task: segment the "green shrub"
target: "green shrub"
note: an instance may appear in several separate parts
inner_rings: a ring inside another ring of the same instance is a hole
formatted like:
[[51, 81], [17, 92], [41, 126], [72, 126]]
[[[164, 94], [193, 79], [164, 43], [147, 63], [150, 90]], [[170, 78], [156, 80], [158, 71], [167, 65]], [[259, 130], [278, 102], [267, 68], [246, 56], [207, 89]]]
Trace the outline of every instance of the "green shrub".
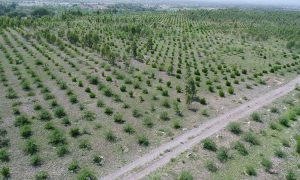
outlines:
[[80, 136], [81, 132], [80, 134], [80, 129], [78, 128], [72, 128], [71, 127], [70, 132], [71, 137], [76, 137]]
[[285, 127], [290, 127], [289, 120], [287, 117], [282, 117], [279, 119], [279, 123]]
[[65, 110], [61, 107], [58, 107], [54, 109], [54, 113], [57, 118], [64, 118], [62, 117], [66, 116]]
[[275, 152], [274, 152], [276, 157], [281, 158], [285, 158], [287, 156], [285, 152], [284, 152], [280, 149], [276, 149]]
[[0, 161], [3, 162], [8, 162], [10, 159], [9, 154], [5, 149], [1, 149], [0, 152]]
[[193, 180], [194, 179], [192, 175], [189, 171], [182, 171], [179, 176], [178, 179], [181, 180]]
[[35, 166], [40, 166], [42, 164], [42, 160], [40, 156], [36, 155], [33, 155], [31, 159], [31, 165], [37, 167]]
[[111, 90], [107, 88], [105, 89], [104, 90], [104, 95], [108, 97], [111, 97], [113, 94]]
[[121, 93], [122, 92], [126, 92], [126, 86], [124, 85], [123, 84], [120, 88]]
[[38, 152], [38, 147], [35, 141], [31, 139], [30, 139], [26, 141], [24, 147], [24, 152], [27, 154], [33, 155], [34, 154], [37, 152]]
[[113, 113], [113, 109], [109, 107], [106, 107], [104, 113], [108, 115], [112, 115]]
[[94, 172], [86, 168], [83, 169], [78, 173], [77, 180], [97, 180], [97, 178]]
[[76, 95], [72, 95], [70, 98], [70, 102], [73, 104], [79, 103], [78, 102], [78, 100]]
[[89, 94], [90, 98], [94, 99], [95, 97], [96, 99], [96, 94], [92, 92]]
[[96, 119], [96, 114], [93, 112], [89, 111], [85, 111], [83, 117], [83, 119], [88, 121], [92, 121]]
[[135, 129], [133, 128], [131, 124], [126, 124], [123, 129], [124, 131], [125, 132], [129, 134], [134, 134], [135, 133]]
[[229, 131], [237, 135], [241, 134], [242, 132], [241, 126], [240, 123], [236, 122], [231, 122], [230, 124], [229, 122], [228, 129]]
[[230, 157], [229, 153], [227, 149], [223, 147], [221, 147], [217, 152], [217, 157], [220, 162], [224, 162], [228, 160]]
[[299, 155], [300, 153], [300, 136], [297, 136], [296, 139], [296, 151]]
[[100, 98], [97, 102], [97, 107], [104, 107], [105, 104], [104, 103]]
[[113, 120], [114, 118], [114, 122], [119, 123], [121, 124], [125, 122], [124, 118], [123, 120], [123, 115], [120, 113], [118, 112], [114, 115]]
[[62, 119], [62, 123], [64, 126], [68, 126], [72, 124], [71, 123], [69, 119], [69, 118], [66, 117]]
[[80, 167], [77, 160], [74, 160], [69, 164], [68, 169], [68, 170], [74, 173], [79, 172], [77, 171], [81, 168]]
[[137, 117], [136, 118], [143, 116], [142, 115], [138, 109], [134, 109], [132, 112], [133, 117]]
[[90, 150], [91, 149], [91, 145], [89, 141], [86, 139], [85, 139], [81, 141], [79, 145], [79, 148], [82, 149]]
[[50, 141], [50, 143], [55, 145], [64, 144], [66, 143], [66, 140], [64, 134], [61, 130], [56, 129], [52, 131], [49, 137]]
[[45, 180], [49, 178], [49, 176], [48, 172], [44, 171], [42, 171], [38, 172], [35, 176], [35, 179], [38, 180]]
[[229, 87], [228, 90], [229, 95], [230, 94], [234, 94], [234, 88], [233, 87]]
[[3, 167], [2, 167], [1, 171], [1, 175], [5, 178], [11, 177], [10, 176], [10, 168], [6, 166], [5, 166]]
[[28, 118], [27, 116], [23, 115], [16, 117], [16, 119], [14, 123], [14, 125], [18, 127], [21, 126], [27, 125], [31, 123]]
[[225, 97], [225, 93], [221, 90], [219, 90], [219, 96], [221, 97]]
[[105, 135], [106, 140], [110, 142], [114, 142], [118, 139], [117, 138], [111, 130], [110, 130], [106, 132]]
[[44, 121], [48, 121], [52, 119], [52, 116], [48, 111], [44, 110], [43, 110], [39, 113], [38, 118], [38, 119]]
[[179, 122], [181, 121], [176, 120], [174, 121], [173, 122], [173, 127], [174, 129], [178, 129], [182, 127], [181, 123]]
[[289, 170], [287, 174], [286, 175], [286, 180], [297, 180], [298, 179], [297, 176], [293, 171]]
[[170, 120], [168, 113], [164, 111], [165, 112], [161, 112], [160, 117], [160, 119], [166, 121]]
[[165, 97], [169, 96], [168, 90], [163, 90], [162, 92], [162, 96], [167, 96]]
[[97, 85], [99, 82], [99, 80], [97, 76], [91, 76], [89, 79], [89, 83], [95, 85]]
[[211, 161], [210, 161], [206, 163], [206, 167], [208, 171], [213, 172], [217, 172], [218, 169], [216, 165], [214, 165], [216, 164]]
[[143, 124], [149, 128], [151, 128], [155, 125], [154, 124], [150, 117], [145, 117], [143, 121]]
[[55, 128], [53, 123], [51, 122], [47, 122], [45, 125], [45, 129], [48, 130], [54, 130]]
[[93, 163], [99, 166], [103, 166], [104, 161], [104, 157], [100, 155], [94, 155], [93, 158]]
[[279, 112], [278, 108], [274, 107], [272, 107], [270, 111], [273, 113], [279, 113]]
[[204, 98], [200, 98], [199, 100], [200, 104], [205, 105], [207, 105], [206, 99]]
[[138, 144], [142, 146], [148, 146], [150, 144], [148, 138], [144, 135], [140, 135], [142, 136], [138, 136]]
[[257, 113], [255, 112], [251, 114], [251, 116], [252, 120], [258, 122], [262, 122], [260, 115]]
[[170, 104], [168, 99], [164, 99], [162, 102], [162, 106], [166, 108], [170, 108]]
[[217, 146], [216, 143], [211, 139], [207, 138], [202, 141], [203, 147], [205, 149], [212, 151], [216, 151], [217, 150]]
[[246, 133], [245, 133], [243, 137], [244, 141], [245, 141], [253, 145], [259, 145], [260, 143], [260, 142], [257, 137], [253, 132], [248, 132]]
[[273, 164], [271, 160], [264, 158], [263, 158], [261, 162], [262, 166], [264, 166], [264, 167], [266, 171], [270, 171], [271, 167], [272, 169]]
[[245, 156], [248, 155], [248, 151], [244, 145], [244, 144], [238, 141], [233, 144], [233, 148], [238, 151], [241, 155]]
[[56, 154], [60, 157], [62, 157], [69, 153], [68, 146], [66, 145], [61, 145], [59, 146], [58, 146], [56, 150]]
[[20, 129], [20, 133], [23, 138], [28, 138], [32, 135], [32, 131], [30, 126], [28, 125], [24, 125], [26, 126], [22, 126]]
[[[7, 138], [0, 138], [0, 148], [7, 147], [10, 145], [10, 140]], [[1, 135], [0, 134], [0, 136], [1, 136]]]
[[247, 175], [252, 176], [256, 176], [257, 174], [256, 169], [252, 166], [246, 166], [246, 171]]
[[270, 123], [270, 127], [272, 130], [276, 130], [280, 131], [281, 129], [279, 124], [274, 122], [272, 122]]

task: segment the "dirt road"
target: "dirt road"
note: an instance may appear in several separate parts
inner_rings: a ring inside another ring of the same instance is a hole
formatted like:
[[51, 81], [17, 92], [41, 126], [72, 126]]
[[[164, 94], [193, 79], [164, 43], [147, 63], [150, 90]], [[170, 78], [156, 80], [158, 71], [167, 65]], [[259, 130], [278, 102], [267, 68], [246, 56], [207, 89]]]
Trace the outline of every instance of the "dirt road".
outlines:
[[212, 135], [226, 127], [230, 122], [238, 120], [250, 114], [260, 108], [270, 103], [280, 97], [285, 95], [293, 90], [297, 84], [300, 84], [300, 77], [298, 77], [286, 84], [261, 96], [239, 106], [224, 114], [210, 120], [196, 128], [190, 130], [171, 141], [160, 146], [154, 149], [148, 153], [116, 171], [113, 173], [106, 176], [100, 179], [106, 180], [119, 179], [140, 179], [144, 177], [159, 168], [167, 164], [171, 159], [176, 157], [181, 153], [189, 149], [200, 142], [204, 139]]

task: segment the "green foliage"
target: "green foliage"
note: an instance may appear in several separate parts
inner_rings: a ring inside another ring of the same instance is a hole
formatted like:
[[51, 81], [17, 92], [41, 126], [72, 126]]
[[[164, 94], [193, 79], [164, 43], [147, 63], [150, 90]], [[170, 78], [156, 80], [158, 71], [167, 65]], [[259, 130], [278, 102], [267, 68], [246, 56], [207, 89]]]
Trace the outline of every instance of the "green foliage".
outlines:
[[56, 129], [52, 131], [49, 137], [50, 143], [54, 145], [59, 145], [64, 144], [66, 143], [66, 139], [62, 130], [60, 130]]
[[120, 113], [118, 112], [114, 115], [113, 120], [114, 118], [114, 122], [119, 123], [121, 124], [125, 122], [124, 118], [123, 120], [123, 115]]
[[100, 155], [94, 155], [93, 158], [93, 163], [99, 166], [103, 166], [104, 161], [104, 157]]
[[187, 80], [185, 88], [186, 102], [188, 104], [190, 104], [192, 101], [197, 92], [196, 86], [193, 78], [191, 77]]
[[30, 123], [30, 122], [27, 116], [23, 115], [20, 116], [19, 115], [16, 119], [14, 123], [15, 126], [19, 127], [20, 126], [29, 125]]
[[210, 161], [206, 163], [206, 166], [207, 170], [214, 173], [215, 171], [216, 173], [218, 169], [214, 162]]
[[161, 120], [168, 121], [170, 119], [168, 114], [165, 110], [164, 112], [161, 112], [160, 117]]
[[286, 156], [287, 156], [285, 152], [280, 149], [276, 149], [275, 152], [274, 152], [276, 157], [281, 158], [286, 158]]
[[258, 122], [262, 122], [260, 115], [257, 113], [255, 112], [251, 114], [251, 116], [252, 120]]
[[234, 134], [238, 135], [242, 133], [242, 131], [240, 123], [236, 122], [231, 122], [230, 124], [229, 122], [228, 129], [230, 131]]
[[189, 171], [182, 171], [179, 176], [178, 179], [181, 180], [193, 180], [194, 179], [192, 175]]
[[32, 16], [39, 17], [50, 15], [52, 14], [51, 11], [48, 10], [48, 9], [41, 7], [34, 9], [31, 14]]
[[66, 145], [62, 145], [58, 146], [56, 150], [56, 155], [57, 153], [58, 157], [62, 157], [69, 153], [68, 146]]
[[37, 155], [33, 155], [31, 158], [31, 165], [37, 167], [35, 166], [40, 166], [42, 163], [42, 158], [41, 157]]
[[68, 169], [68, 170], [74, 173], [78, 172], [80, 168], [79, 164], [77, 160], [74, 160], [69, 164]]
[[33, 139], [30, 139], [26, 141], [24, 147], [24, 152], [27, 154], [33, 155], [34, 154], [37, 152], [38, 152], [38, 147], [36, 143]]
[[106, 132], [105, 135], [106, 140], [110, 142], [114, 142], [118, 139], [117, 138], [111, 130], [110, 130]]
[[145, 135], [140, 135], [142, 136], [138, 136], [138, 144], [142, 146], [148, 146], [150, 143], [148, 139]]
[[23, 138], [28, 138], [32, 135], [32, 131], [30, 126], [28, 125], [24, 125], [26, 126], [22, 126], [20, 129], [20, 133]]
[[219, 148], [221, 149], [218, 149], [217, 153], [217, 157], [220, 162], [224, 162], [230, 159], [230, 157], [229, 153], [227, 149], [223, 147]]
[[297, 176], [293, 171], [289, 170], [287, 174], [286, 175], [286, 180], [297, 180], [298, 177]]
[[38, 119], [44, 121], [48, 121], [52, 119], [52, 116], [48, 111], [44, 110], [43, 110], [39, 113], [38, 118]]
[[35, 179], [38, 180], [45, 180], [49, 178], [49, 176], [48, 172], [44, 171], [42, 171], [38, 172], [35, 176]]
[[300, 153], [300, 136], [298, 136], [294, 139], [296, 139], [296, 151], [299, 155]]
[[5, 178], [11, 177], [10, 176], [10, 168], [6, 166], [4, 166], [3, 168], [2, 166], [0, 173], [1, 171], [1, 175]]
[[0, 161], [3, 162], [8, 162], [10, 160], [9, 153], [8, 154], [7, 150], [4, 149], [0, 149]]
[[207, 138], [202, 141], [203, 147], [205, 149], [212, 151], [217, 151], [217, 147], [216, 143], [211, 139]]
[[233, 144], [233, 148], [238, 151], [241, 155], [245, 156], [249, 154], [248, 151], [244, 145], [244, 144], [238, 141]]
[[77, 137], [81, 135], [80, 130], [79, 128], [72, 128], [71, 127], [70, 132], [71, 137]]
[[243, 137], [244, 141], [245, 141], [253, 145], [259, 145], [260, 143], [260, 142], [256, 135], [252, 132], [248, 132], [246, 133], [245, 133]]
[[83, 117], [83, 119], [88, 121], [92, 121], [96, 119], [96, 114], [93, 112], [89, 111], [85, 111]]
[[257, 174], [256, 169], [252, 166], [246, 166], [246, 171], [247, 175], [252, 176], [257, 176]]
[[54, 113], [57, 118], [62, 118], [66, 116], [65, 110], [61, 107], [58, 107], [54, 109]]
[[134, 134], [135, 132], [135, 130], [131, 124], [126, 124], [123, 129], [124, 131], [125, 132], [129, 134]]
[[85, 168], [81, 170], [80, 170], [77, 176], [77, 180], [97, 180], [97, 178], [94, 172], [86, 168]]
[[272, 169], [273, 164], [271, 160], [264, 158], [263, 158], [261, 162], [261, 163], [264, 167], [266, 171], [270, 171], [271, 167]]

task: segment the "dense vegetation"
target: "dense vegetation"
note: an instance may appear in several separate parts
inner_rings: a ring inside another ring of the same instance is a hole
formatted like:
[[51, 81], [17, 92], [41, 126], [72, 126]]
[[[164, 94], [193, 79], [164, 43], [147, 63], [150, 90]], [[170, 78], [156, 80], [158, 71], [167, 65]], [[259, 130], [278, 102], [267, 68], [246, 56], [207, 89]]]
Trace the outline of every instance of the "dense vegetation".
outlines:
[[[138, 156], [182, 133], [185, 128], [191, 128], [212, 116], [216, 116], [224, 106], [230, 106], [238, 101], [242, 103], [248, 100], [247, 93], [255, 93], [269, 85], [270, 78], [287, 80], [300, 72], [299, 55], [299, 42], [300, 25], [299, 12], [225, 9], [221, 10], [203, 10], [168, 12], [91, 11], [65, 10], [54, 13], [44, 7], [28, 11], [25, 18], [5, 15], [0, 17], [0, 78], [1, 83], [0, 94], [0, 115], [1, 119], [0, 130], [0, 150], [1, 172], [4, 177], [36, 179], [61, 178], [95, 179], [127, 163]], [[236, 135], [241, 135], [244, 141], [254, 145], [262, 144], [252, 132], [243, 132], [239, 124], [232, 124], [227, 128]], [[219, 148], [210, 138], [204, 142], [204, 148], [216, 153], [219, 160], [224, 162], [230, 159], [226, 148]], [[252, 118], [257, 124], [261, 120], [259, 114], [253, 114]], [[290, 122], [283, 119], [279, 123], [288, 127]], [[243, 154], [247, 153], [240, 144], [236, 146]], [[190, 177], [190, 173], [184, 172], [181, 177]], [[210, 162], [209, 166], [213, 171], [217, 168]], [[267, 159], [264, 164], [269, 165]]]

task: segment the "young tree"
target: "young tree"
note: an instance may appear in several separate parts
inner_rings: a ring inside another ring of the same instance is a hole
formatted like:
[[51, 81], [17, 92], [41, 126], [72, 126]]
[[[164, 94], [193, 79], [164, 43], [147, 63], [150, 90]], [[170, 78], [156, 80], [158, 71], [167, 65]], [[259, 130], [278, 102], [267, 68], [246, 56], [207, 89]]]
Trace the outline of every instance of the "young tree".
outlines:
[[136, 58], [137, 56], [137, 42], [134, 41], [131, 46], [132, 52], [133, 57]]
[[191, 77], [187, 80], [185, 89], [186, 99], [186, 103], [189, 104], [191, 103], [197, 91], [194, 79]]

